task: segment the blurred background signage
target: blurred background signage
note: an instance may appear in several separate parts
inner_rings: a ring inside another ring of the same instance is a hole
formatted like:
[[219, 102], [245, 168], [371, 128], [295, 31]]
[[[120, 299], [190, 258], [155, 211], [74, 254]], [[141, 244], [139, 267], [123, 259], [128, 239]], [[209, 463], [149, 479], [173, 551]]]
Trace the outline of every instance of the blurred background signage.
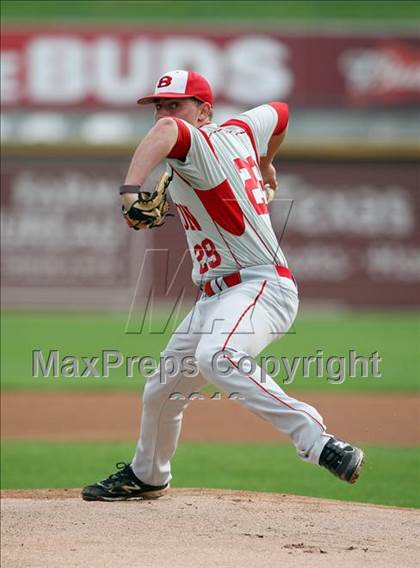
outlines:
[[[5, 305], [97, 305], [124, 309], [135, 285], [146, 249], [171, 249], [170, 273], [185, 256], [185, 239], [178, 219], [169, 218], [163, 230], [133, 235], [121, 221], [117, 193], [135, 147], [153, 123], [152, 108], [136, 106], [136, 99], [152, 90], [158, 76], [171, 68], [192, 68], [207, 76], [213, 87], [217, 122], [253, 106], [274, 100], [288, 101], [291, 117], [287, 140], [278, 155], [279, 199], [271, 205], [273, 223], [298, 280], [304, 303], [380, 306], [406, 306], [419, 304], [420, 265], [419, 144], [420, 43], [414, 32], [322, 29], [283, 30], [269, 25], [252, 28], [219, 26], [175, 27], [90, 26], [86, 25], [9, 25], [3, 32], [1, 50], [2, 135], [4, 152], [2, 175], [2, 262]], [[160, 288], [155, 295], [171, 302], [181, 287], [193, 298], [189, 263], [179, 281], [167, 294]], [[142, 275], [143, 290], [161, 281], [162, 260], [157, 254], [146, 277]]]
[[418, 38], [411, 36], [373, 34], [296, 34], [250, 31], [179, 30], [173, 31], [120, 28], [91, 29], [84, 27], [61, 27], [52, 29], [46, 28], [7, 29], [3, 35], [1, 53], [1, 101], [7, 107], [132, 107], [138, 97], [147, 94], [158, 76], [170, 69], [179, 68], [195, 69], [207, 76], [213, 87], [217, 102], [238, 105], [256, 105], [263, 101], [280, 98], [299, 106], [340, 106], [417, 104], [420, 91], [420, 51]]

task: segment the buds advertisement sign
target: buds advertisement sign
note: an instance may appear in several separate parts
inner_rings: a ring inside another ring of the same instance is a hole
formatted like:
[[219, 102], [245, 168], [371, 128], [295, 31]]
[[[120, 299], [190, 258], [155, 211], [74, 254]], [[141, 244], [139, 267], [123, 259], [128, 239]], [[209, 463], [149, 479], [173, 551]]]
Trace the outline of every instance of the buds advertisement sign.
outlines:
[[80, 27], [26, 28], [4, 29], [1, 48], [1, 100], [4, 108], [34, 107], [43, 108], [75, 108], [84, 107], [133, 108], [137, 99], [149, 93], [158, 77], [168, 70], [186, 68], [193, 69], [207, 76], [213, 87], [216, 102], [236, 106], [254, 106], [270, 100], [286, 100], [295, 105], [304, 107], [345, 106], [400, 106], [417, 104], [420, 91], [420, 42], [415, 36], [383, 35], [344, 35], [304, 33], [287, 34], [278, 31], [214, 30], [91, 28]]

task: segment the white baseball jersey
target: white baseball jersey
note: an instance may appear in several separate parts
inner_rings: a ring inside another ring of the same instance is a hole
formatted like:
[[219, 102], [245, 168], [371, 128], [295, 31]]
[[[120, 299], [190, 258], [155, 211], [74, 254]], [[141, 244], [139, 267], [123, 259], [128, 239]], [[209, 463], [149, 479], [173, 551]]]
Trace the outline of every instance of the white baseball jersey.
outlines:
[[267, 147], [271, 137], [282, 133], [288, 125], [288, 108], [286, 104], [277, 102], [256, 107], [220, 125], [211, 124], [196, 128], [182, 119], [176, 119], [178, 126], [178, 139], [167, 158], [174, 171], [174, 178], [169, 187], [171, 197], [180, 215], [193, 261], [192, 279], [198, 286], [217, 277], [231, 274], [243, 268], [259, 265], [275, 264], [288, 266], [274, 233], [269, 215], [262, 177], [259, 167], [260, 157], [266, 155]]

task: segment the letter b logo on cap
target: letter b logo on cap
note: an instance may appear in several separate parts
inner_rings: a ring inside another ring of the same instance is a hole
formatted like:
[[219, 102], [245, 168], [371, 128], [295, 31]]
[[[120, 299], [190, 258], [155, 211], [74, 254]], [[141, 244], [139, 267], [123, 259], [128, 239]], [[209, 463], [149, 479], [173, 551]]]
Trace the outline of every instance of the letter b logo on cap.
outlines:
[[156, 87], [157, 89], [167, 87], [172, 83], [172, 77], [167, 75], [166, 75], [161, 77]]

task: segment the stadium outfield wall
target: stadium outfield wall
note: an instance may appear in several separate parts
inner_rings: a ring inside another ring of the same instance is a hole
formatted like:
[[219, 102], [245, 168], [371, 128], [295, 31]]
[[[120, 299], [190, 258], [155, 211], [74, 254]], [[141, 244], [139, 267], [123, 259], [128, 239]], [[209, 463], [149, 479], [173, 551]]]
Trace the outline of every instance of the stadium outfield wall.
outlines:
[[[70, 149], [47, 147], [17, 147], [5, 148], [1, 180], [2, 190], [2, 266], [3, 306], [11, 307], [127, 309], [133, 298], [136, 303], [146, 304], [152, 293], [154, 300], [172, 302], [181, 296], [191, 301], [197, 293], [190, 280], [191, 263], [181, 224], [177, 218], [169, 218], [162, 229], [137, 233], [128, 230], [121, 218], [117, 191], [126, 170], [133, 148], [79, 147]], [[414, 149], [403, 157], [389, 148], [381, 153], [352, 154], [351, 148], [332, 157], [328, 151], [313, 153], [286, 147], [277, 160], [280, 190], [278, 197], [270, 206], [272, 222], [296, 277], [304, 303], [329, 303], [333, 305], [391, 307], [410, 307], [419, 304], [418, 288], [420, 281], [420, 204], [418, 190], [418, 163]]]
[[196, 295], [189, 278], [191, 268], [180, 223], [169, 217], [163, 230], [133, 233], [121, 221], [117, 191], [135, 146], [153, 122], [151, 114], [134, 103], [151, 89], [157, 77], [169, 69], [190, 67], [208, 76], [215, 93], [215, 120], [220, 121], [242, 110], [272, 100], [287, 100], [291, 116], [287, 140], [278, 157], [280, 196], [270, 207], [273, 223], [298, 281], [304, 302], [323, 302], [355, 306], [412, 306], [419, 303], [420, 251], [418, 172], [418, 112], [420, 65], [419, 39], [413, 31], [364, 29], [337, 31], [243, 26], [130, 26], [52, 23], [48, 24], [9, 24], [2, 29], [1, 80], [3, 159], [2, 179], [3, 303], [9, 307], [76, 307], [125, 309], [131, 297], [145, 303], [151, 290], [158, 301]]

